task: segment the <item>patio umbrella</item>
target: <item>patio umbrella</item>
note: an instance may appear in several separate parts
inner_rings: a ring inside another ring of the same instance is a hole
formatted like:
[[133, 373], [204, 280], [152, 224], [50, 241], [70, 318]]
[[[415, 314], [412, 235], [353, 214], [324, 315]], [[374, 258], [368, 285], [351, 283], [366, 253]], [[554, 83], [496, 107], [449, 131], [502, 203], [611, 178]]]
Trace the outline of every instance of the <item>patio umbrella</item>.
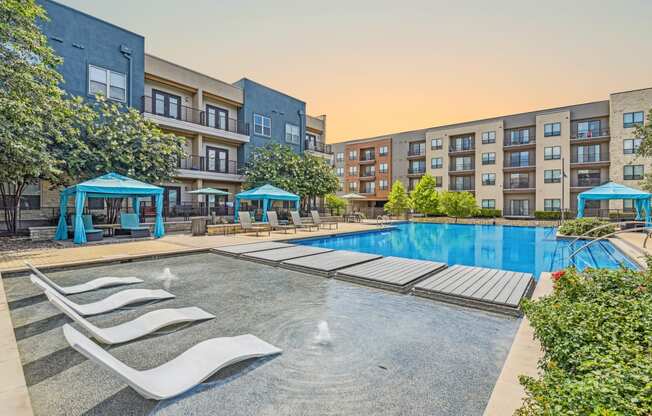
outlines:
[[349, 193], [347, 194], [341, 196], [341, 197], [348, 200], [362, 199], [366, 199], [365, 197], [359, 194], [355, 193]]
[[208, 211], [208, 196], [212, 195], [216, 197], [221, 196], [227, 196], [231, 193], [224, 191], [208, 187], [205, 188], [202, 188], [188, 192], [189, 194], [206, 195], [205, 198], [206, 208]]

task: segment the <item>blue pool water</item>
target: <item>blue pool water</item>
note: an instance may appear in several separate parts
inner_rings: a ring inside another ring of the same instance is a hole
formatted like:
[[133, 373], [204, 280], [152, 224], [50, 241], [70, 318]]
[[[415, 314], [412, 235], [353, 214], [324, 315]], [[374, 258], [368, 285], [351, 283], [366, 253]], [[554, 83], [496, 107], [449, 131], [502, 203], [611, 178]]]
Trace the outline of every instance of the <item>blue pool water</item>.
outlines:
[[[581, 247], [587, 241], [580, 241], [571, 249], [569, 241], [555, 240], [556, 229], [549, 227], [528, 227], [481, 225], [405, 223], [396, 225], [396, 229], [384, 231], [296, 241], [297, 243], [335, 249], [348, 250], [394, 256], [443, 262], [450, 265], [455, 264], [496, 268], [507, 270], [533, 273], [536, 279], [541, 272], [554, 271], [570, 265], [568, 257], [574, 249]], [[581, 269], [588, 267], [617, 268], [622, 264], [627, 267], [638, 268], [632, 261], [607, 241], [601, 241], [580, 252], [574, 259], [575, 265]]]

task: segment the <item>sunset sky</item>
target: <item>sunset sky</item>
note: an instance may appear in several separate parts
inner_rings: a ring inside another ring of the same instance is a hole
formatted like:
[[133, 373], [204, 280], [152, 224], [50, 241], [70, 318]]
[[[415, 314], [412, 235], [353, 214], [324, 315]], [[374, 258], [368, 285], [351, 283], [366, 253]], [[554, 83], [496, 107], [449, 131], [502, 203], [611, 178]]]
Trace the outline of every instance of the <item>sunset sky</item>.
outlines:
[[493, 0], [419, 0], [415, 1], [353, 0], [308, 1], [198, 0], [184, 1], [162, 0], [61, 0], [60, 2], [146, 36], [146, 51], [231, 83], [246, 76], [308, 102], [309, 115], [328, 114], [328, 142], [333, 142], [562, 105], [607, 99], [609, 93], [652, 86], [652, 0], [546, 0]]

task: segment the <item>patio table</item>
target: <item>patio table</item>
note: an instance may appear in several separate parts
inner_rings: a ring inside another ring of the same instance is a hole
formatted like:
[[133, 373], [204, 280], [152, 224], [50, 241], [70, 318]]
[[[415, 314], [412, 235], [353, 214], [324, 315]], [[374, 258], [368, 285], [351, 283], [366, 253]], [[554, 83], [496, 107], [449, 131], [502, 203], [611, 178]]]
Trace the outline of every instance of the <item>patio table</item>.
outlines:
[[110, 237], [115, 235], [115, 230], [121, 228], [121, 224], [97, 224], [99, 225], [94, 225], [95, 228], [104, 230], [107, 234]]

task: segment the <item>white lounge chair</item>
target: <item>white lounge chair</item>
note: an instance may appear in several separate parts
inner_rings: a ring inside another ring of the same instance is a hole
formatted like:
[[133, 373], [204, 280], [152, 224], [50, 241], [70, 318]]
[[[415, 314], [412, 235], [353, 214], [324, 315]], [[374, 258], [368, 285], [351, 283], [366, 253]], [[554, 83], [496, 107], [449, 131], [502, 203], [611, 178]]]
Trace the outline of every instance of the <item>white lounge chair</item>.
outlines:
[[83, 316], [95, 315], [115, 310], [127, 305], [135, 303], [174, 298], [175, 296], [163, 290], [135, 289], [127, 289], [109, 296], [99, 301], [83, 304], [78, 304], [71, 301], [62, 295], [56, 292], [44, 282], [34, 275], [31, 275], [30, 279], [33, 283], [42, 288], [45, 292], [49, 292], [58, 299]]
[[61, 294], [68, 295], [91, 291], [106, 287], [132, 284], [144, 282], [140, 279], [135, 277], [101, 277], [85, 283], [71, 286], [64, 287], [58, 285], [50, 279], [43, 273], [30, 263], [25, 263], [40, 279], [44, 281], [55, 290]]
[[320, 227], [323, 226], [328, 226], [329, 229], [332, 229], [332, 225], [335, 225], [335, 229], [338, 229], [338, 222], [336, 221], [322, 221], [319, 212], [315, 210], [311, 210], [311, 214], [313, 221], [313, 223]]
[[117, 344], [131, 341], [152, 333], [161, 328], [180, 323], [211, 319], [215, 316], [197, 307], [192, 307], [173, 309], [161, 309], [149, 312], [131, 321], [120, 324], [112, 327], [104, 328], [97, 327], [78, 314], [71, 308], [54, 295], [52, 291], [46, 291], [46, 295], [51, 303], [70, 318], [81, 326], [95, 338], [104, 344]]
[[127, 366], [68, 324], [64, 324], [63, 331], [65, 338], [72, 347], [93, 362], [110, 371], [143, 396], [150, 399], [161, 400], [176, 396], [191, 389], [221, 369], [232, 364], [248, 359], [277, 354], [283, 351], [250, 334], [233, 337], [214, 338], [199, 343], [168, 362], [151, 369], [140, 371]]
[[319, 230], [319, 225], [315, 224], [304, 224], [301, 219], [300, 215], [298, 211], [291, 211], [290, 214], [291, 214], [291, 218], [293, 225], [299, 229], [307, 229], [308, 231]]

